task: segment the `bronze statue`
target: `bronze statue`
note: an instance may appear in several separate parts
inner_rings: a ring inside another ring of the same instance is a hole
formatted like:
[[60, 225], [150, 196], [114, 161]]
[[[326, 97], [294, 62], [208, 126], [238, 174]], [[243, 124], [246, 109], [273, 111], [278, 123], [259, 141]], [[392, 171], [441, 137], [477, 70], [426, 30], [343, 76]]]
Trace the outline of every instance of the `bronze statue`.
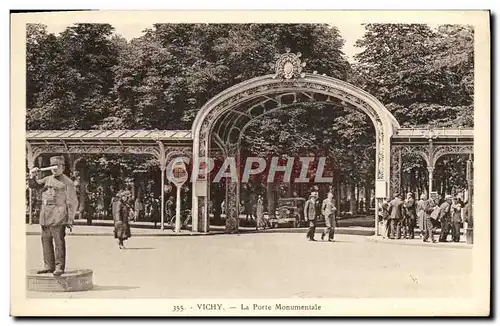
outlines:
[[[43, 252], [44, 268], [36, 273], [40, 274], [52, 273], [56, 276], [62, 275], [65, 270], [66, 253], [65, 236], [66, 226], [71, 229], [78, 205], [78, 201], [75, 186], [73, 182], [70, 178], [63, 174], [65, 166], [64, 157], [60, 156], [55, 156], [50, 158], [50, 163], [51, 167], [42, 169], [34, 168], [30, 171], [29, 186], [36, 189], [43, 189], [42, 198], [42, 204], [39, 221], [41, 228], [41, 233]], [[42, 170], [52, 170], [52, 175], [39, 179], [37, 173]]]

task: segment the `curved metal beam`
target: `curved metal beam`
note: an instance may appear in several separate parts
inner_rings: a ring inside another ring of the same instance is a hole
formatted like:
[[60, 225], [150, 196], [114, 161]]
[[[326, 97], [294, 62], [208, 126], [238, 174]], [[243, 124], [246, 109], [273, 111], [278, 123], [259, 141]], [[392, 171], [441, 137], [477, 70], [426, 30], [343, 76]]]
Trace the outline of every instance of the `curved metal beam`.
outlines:
[[[218, 125], [217, 130], [216, 132], [220, 135], [222, 135], [226, 133], [228, 121], [232, 120], [233, 119], [238, 119], [242, 117], [242, 115], [238, 115], [235, 117], [229, 113], [225, 115], [222, 119], [217, 121], [214, 125]], [[245, 112], [249, 113], [254, 106], [259, 105], [263, 101], [258, 98], [255, 99], [251, 100], [247, 103], [246, 103], [241, 106], [248, 108]], [[220, 137], [224, 139], [224, 136]], [[222, 127], [224, 130], [221, 131]]]
[[[292, 91], [297, 89], [298, 84], [303, 83], [310, 83], [313, 85], [321, 85], [331, 88], [331, 94], [337, 93], [339, 96], [343, 92], [367, 103], [374, 108], [382, 120], [388, 120], [393, 127], [400, 128], [399, 124], [395, 118], [385, 106], [373, 96], [365, 91], [351, 84], [332, 77], [309, 74], [305, 74], [305, 77], [290, 83], [292, 87], [288, 90]], [[265, 87], [271, 85], [284, 85], [282, 81], [274, 78], [274, 75], [266, 75], [259, 77], [253, 78], [235, 85], [220, 93], [211, 99], [201, 108], [193, 122], [192, 129], [192, 134], [195, 135], [199, 130], [208, 113], [209, 109], [216, 106], [229, 99], [233, 98], [237, 99], [239, 96], [244, 97], [244, 93], [254, 88]], [[276, 89], [270, 93], [275, 93]], [[305, 89], [306, 91], [311, 89]]]
[[[282, 101], [283, 96], [294, 95], [294, 99], [293, 103], [296, 104], [297, 102], [297, 93], [295, 92], [285, 92], [287, 93], [277, 94], [274, 96], [280, 99], [278, 100], [274, 100], [278, 105], [278, 107], [283, 106]], [[263, 100], [259, 102], [255, 105], [249, 108], [248, 108], [246, 112], [250, 112], [255, 108], [261, 105], [264, 109], [264, 113], [266, 110], [266, 108], [264, 104], [268, 102], [273, 99], [268, 96], [265, 96], [265, 100]], [[229, 129], [229, 131], [225, 134], [223, 138], [225, 138], [227, 142], [229, 138], [232, 133], [233, 127], [235, 125], [238, 123], [241, 117], [236, 117], [231, 126], [231, 127], [225, 129]], [[240, 129], [242, 128], [237, 128]]]

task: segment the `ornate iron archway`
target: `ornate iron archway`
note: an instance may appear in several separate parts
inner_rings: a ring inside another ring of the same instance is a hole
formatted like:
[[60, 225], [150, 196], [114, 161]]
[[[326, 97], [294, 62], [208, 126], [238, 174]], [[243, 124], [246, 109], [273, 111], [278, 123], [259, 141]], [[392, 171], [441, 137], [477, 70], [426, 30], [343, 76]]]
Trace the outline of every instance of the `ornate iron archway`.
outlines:
[[[242, 128], [260, 114], [254, 114], [246, 109], [262, 105], [263, 101], [272, 101], [279, 107], [298, 102], [298, 99], [305, 98], [312, 102], [326, 102], [339, 101], [343, 105], [349, 106], [368, 115], [374, 125], [376, 134], [376, 193], [379, 198], [386, 197], [390, 180], [390, 154], [391, 138], [395, 131], [399, 129], [399, 124], [391, 113], [376, 98], [364, 91], [350, 84], [331, 77], [314, 74], [307, 74], [302, 72], [303, 63], [299, 60], [300, 54], [286, 53], [277, 60], [275, 74], [254, 78], [236, 85], [222, 92], [207, 102], [200, 110], [194, 121], [192, 129], [193, 141], [193, 166], [199, 166], [202, 160], [208, 161], [210, 153], [212, 138], [227, 156], [238, 156], [239, 150], [237, 143], [238, 136], [233, 138], [233, 134], [240, 135]], [[193, 192], [192, 204], [193, 218], [193, 231], [199, 231], [208, 232], [208, 204], [210, 193], [210, 181], [205, 179], [195, 180], [194, 188], [199, 190]], [[230, 232], [238, 230], [238, 208], [239, 202], [238, 185], [230, 184], [228, 202], [229, 206], [227, 227]], [[284, 98], [292, 95], [292, 103], [285, 103]]]

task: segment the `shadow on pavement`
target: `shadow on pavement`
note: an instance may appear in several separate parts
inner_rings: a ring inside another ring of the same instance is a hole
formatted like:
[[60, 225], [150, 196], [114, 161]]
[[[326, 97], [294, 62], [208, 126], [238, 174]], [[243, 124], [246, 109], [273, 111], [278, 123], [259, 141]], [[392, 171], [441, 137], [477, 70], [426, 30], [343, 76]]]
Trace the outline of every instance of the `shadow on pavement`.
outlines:
[[123, 286], [106, 286], [94, 285], [91, 291], [105, 291], [126, 290], [131, 290], [136, 289], [139, 287]]
[[153, 250], [157, 248], [147, 247], [126, 247], [122, 250]]

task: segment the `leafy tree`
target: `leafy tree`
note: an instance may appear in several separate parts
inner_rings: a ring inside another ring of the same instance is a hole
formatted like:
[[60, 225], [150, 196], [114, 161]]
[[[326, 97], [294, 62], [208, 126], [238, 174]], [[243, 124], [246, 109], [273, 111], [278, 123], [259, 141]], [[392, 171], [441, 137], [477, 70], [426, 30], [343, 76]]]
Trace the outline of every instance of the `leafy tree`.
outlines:
[[[435, 29], [423, 24], [367, 24], [364, 37], [357, 41], [356, 45], [363, 48], [362, 52], [355, 56], [357, 63], [354, 67], [354, 80], [360, 86], [381, 100], [404, 127], [473, 127], [473, 61], [474, 55], [473, 30], [470, 26], [456, 25], [443, 25]], [[418, 188], [424, 188], [425, 178], [420, 177], [427, 174], [425, 164], [414, 158], [405, 158], [410, 161], [404, 170], [405, 178], [410, 175], [409, 183], [416, 184], [412, 178], [418, 177], [420, 181]], [[460, 160], [448, 160], [449, 169], [454, 170], [460, 178], [464, 178]], [[436, 169], [435, 176], [436, 180], [442, 180], [442, 169]]]
[[[28, 129], [91, 129], [107, 114], [112, 100], [109, 94], [114, 82], [112, 68], [116, 63], [116, 52], [109, 40], [114, 28], [108, 24], [77, 24], [64, 30], [60, 36], [46, 35], [43, 28], [39, 26], [28, 29], [32, 43], [28, 42], [28, 51], [35, 50], [28, 55], [28, 88], [32, 85], [36, 85], [28, 95], [32, 100], [27, 103], [34, 106], [27, 108], [27, 119]], [[42, 52], [41, 56], [35, 59], [38, 52]], [[39, 76], [44, 73], [43, 79]], [[39, 44], [33, 47], [35, 43]]]

